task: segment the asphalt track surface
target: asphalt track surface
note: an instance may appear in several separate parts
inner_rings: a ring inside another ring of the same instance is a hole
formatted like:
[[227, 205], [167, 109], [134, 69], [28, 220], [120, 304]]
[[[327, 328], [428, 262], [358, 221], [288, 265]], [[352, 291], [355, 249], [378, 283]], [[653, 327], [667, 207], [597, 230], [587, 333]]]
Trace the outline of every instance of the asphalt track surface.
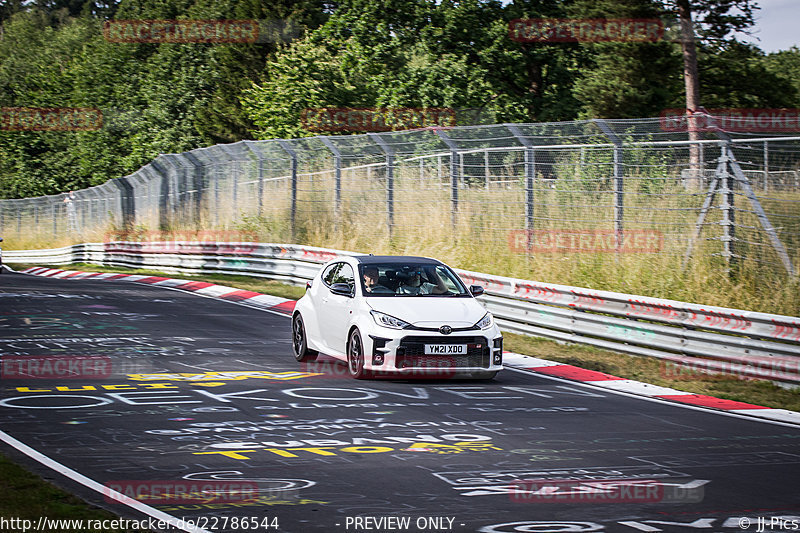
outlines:
[[[679, 531], [757, 531], [763, 517], [768, 532], [800, 529], [800, 428], [619, 394], [543, 375], [506, 369], [493, 381], [355, 381], [346, 376], [346, 367], [323, 357], [315, 364], [301, 366], [291, 356], [289, 317], [173, 290], [143, 285], [4, 274], [0, 277], [0, 351], [3, 360], [0, 407], [3, 453], [86, 500], [128, 518], [175, 516], [208, 531], [446, 532]], [[122, 503], [101, 492], [103, 486], [135, 498]]]

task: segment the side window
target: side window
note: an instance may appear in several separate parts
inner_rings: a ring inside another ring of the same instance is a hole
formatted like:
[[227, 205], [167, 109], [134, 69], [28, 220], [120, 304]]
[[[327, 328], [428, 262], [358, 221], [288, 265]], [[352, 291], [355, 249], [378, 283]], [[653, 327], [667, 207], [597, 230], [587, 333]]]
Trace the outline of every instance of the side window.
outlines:
[[333, 283], [346, 283], [350, 286], [351, 290], [354, 288], [355, 284], [353, 269], [349, 264], [345, 263], [341, 263], [341, 268], [335, 273]]
[[335, 263], [330, 265], [323, 274], [322, 278], [325, 284], [329, 286], [336, 282], [335, 280], [337, 272], [344, 263]]

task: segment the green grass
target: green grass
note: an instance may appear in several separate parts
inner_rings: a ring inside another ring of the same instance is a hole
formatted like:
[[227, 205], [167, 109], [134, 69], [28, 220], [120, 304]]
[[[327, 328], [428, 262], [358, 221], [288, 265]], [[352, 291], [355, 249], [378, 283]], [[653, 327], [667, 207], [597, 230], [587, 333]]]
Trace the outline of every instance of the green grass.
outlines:
[[[110, 512], [88, 504], [79, 498], [68, 493], [47, 482], [37, 475], [29, 472], [0, 455], [0, 517], [11, 519], [30, 520], [35, 525], [40, 517], [57, 520], [114, 520], [120, 518]], [[106, 528], [103, 533], [123, 532], [131, 530]], [[50, 531], [79, 531], [71, 528], [50, 529]], [[22, 528], [3, 529], [3, 531], [22, 531]]]
[[504, 333], [504, 347], [510, 351], [585, 368], [647, 383], [671, 388], [696, 394], [701, 394], [775, 408], [787, 409], [800, 412], [800, 389], [785, 389], [767, 381], [743, 379], [728, 375], [708, 375], [691, 372], [682, 373], [673, 371], [672, 367], [657, 359], [633, 356], [604, 350], [588, 346], [566, 345], [543, 339], [509, 333]]

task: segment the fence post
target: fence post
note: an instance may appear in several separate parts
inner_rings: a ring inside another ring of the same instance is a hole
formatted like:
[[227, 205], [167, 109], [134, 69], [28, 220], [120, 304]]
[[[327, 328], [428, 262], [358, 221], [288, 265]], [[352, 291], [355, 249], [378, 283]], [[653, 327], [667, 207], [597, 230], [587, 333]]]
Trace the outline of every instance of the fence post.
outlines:
[[251, 146], [254, 141], [241, 141], [247, 149], [257, 158], [257, 217], [260, 218], [263, 212], [263, 197], [264, 189], [263, 166], [263, 158], [260, 152]]
[[434, 130], [441, 140], [447, 145], [451, 152], [450, 159], [451, 216], [451, 220], [454, 230], [456, 225], [459, 200], [459, 194], [458, 190], [459, 182], [459, 175], [458, 171], [459, 165], [459, 154], [457, 144], [441, 129], [438, 128]]
[[525, 148], [524, 155], [525, 197], [525, 227], [527, 235], [527, 249], [531, 249], [531, 241], [534, 228], [534, 188], [536, 169], [535, 149], [533, 144], [519, 129], [517, 125], [513, 124], [505, 124], [505, 126]]
[[366, 133], [382, 150], [386, 154], [387, 176], [387, 220], [389, 236], [391, 240], [393, 234], [394, 216], [394, 173], [393, 175], [395, 151], [378, 133]]
[[339, 219], [341, 208], [341, 153], [339, 150], [327, 136], [319, 136], [320, 139], [327, 148], [333, 153], [334, 159], [335, 194], [335, 208], [336, 218]]
[[716, 134], [723, 141], [724, 145], [723, 149], [726, 154], [728, 162], [735, 178], [739, 183], [746, 196], [749, 200], [754, 212], [768, 236], [773, 247], [780, 258], [787, 272], [791, 276], [795, 276], [796, 272], [793, 264], [777, 233], [765, 213], [761, 204], [752, 188], [749, 180], [742, 170], [732, 151], [732, 139], [726, 132], [717, 127]]
[[235, 152], [230, 147], [230, 145], [222, 144], [217, 146], [219, 146], [229, 159], [226, 163], [229, 169], [233, 167], [233, 172], [230, 172], [232, 185], [232, 201], [234, 212], [235, 213], [239, 211], [238, 187], [239, 185], [239, 171], [238, 167], [239, 161]]
[[132, 230], [135, 223], [135, 198], [133, 192], [133, 187], [127, 177], [112, 180], [112, 183], [119, 189], [120, 205], [122, 214], [121, 218], [122, 230], [125, 234]]
[[205, 185], [205, 166], [195, 155], [190, 152], [186, 152], [181, 154], [194, 168], [193, 173], [192, 186], [194, 190], [191, 201], [193, 213], [192, 219], [198, 224], [201, 220], [201, 216], [203, 193]]
[[624, 184], [622, 170], [623, 142], [611, 129], [604, 120], [598, 119], [593, 120], [614, 145], [613, 158], [614, 205], [614, 216], [615, 244], [616, 252], [619, 253], [623, 244], [624, 220]]
[[730, 147], [726, 145], [723, 149], [721, 160], [724, 164], [719, 166], [717, 172], [721, 201], [722, 218], [720, 224], [723, 230], [723, 235], [721, 239], [723, 243], [723, 252], [722, 254], [726, 261], [729, 271], [734, 267], [735, 259], [735, 201], [733, 177], [727, 168], [729, 161]]
[[285, 140], [277, 140], [280, 147], [288, 154], [291, 159], [291, 197], [290, 220], [291, 238], [293, 243], [295, 242], [296, 232], [296, 220], [297, 198], [297, 187], [298, 183], [297, 172], [298, 164], [296, 152], [292, 148], [290, 144]]
[[717, 192], [718, 184], [720, 177], [724, 171], [725, 164], [724, 151], [718, 160], [718, 165], [713, 178], [707, 192], [695, 225], [695, 230], [690, 240], [683, 259], [683, 268], [686, 269], [690, 258], [692, 254], [694, 244], [700, 237], [705, 220], [713, 202]]
[[768, 141], [765, 140], [763, 144], [763, 156], [764, 162], [763, 166], [764, 170], [764, 189], [763, 187], [764, 192], [768, 192], [769, 167], [769, 156]]
[[159, 231], [166, 231], [169, 226], [170, 214], [170, 186], [168, 176], [156, 159], [141, 170], [148, 167], [160, 178], [160, 183], [158, 201], [158, 209]]
[[490, 187], [490, 174], [489, 155], [489, 151], [488, 149], [484, 151], [484, 159], [485, 181], [485, 188], [487, 191]]

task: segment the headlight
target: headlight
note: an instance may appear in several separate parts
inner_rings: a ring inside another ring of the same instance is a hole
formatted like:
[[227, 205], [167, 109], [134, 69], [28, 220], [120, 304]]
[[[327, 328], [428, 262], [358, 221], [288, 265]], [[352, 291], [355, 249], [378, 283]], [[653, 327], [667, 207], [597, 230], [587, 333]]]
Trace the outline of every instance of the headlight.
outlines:
[[378, 325], [381, 326], [394, 329], [403, 329], [411, 325], [410, 324], [393, 316], [372, 310], [370, 312], [373, 318]]
[[473, 327], [481, 330], [490, 328], [493, 324], [493, 316], [488, 311], [481, 320], [476, 323]]

